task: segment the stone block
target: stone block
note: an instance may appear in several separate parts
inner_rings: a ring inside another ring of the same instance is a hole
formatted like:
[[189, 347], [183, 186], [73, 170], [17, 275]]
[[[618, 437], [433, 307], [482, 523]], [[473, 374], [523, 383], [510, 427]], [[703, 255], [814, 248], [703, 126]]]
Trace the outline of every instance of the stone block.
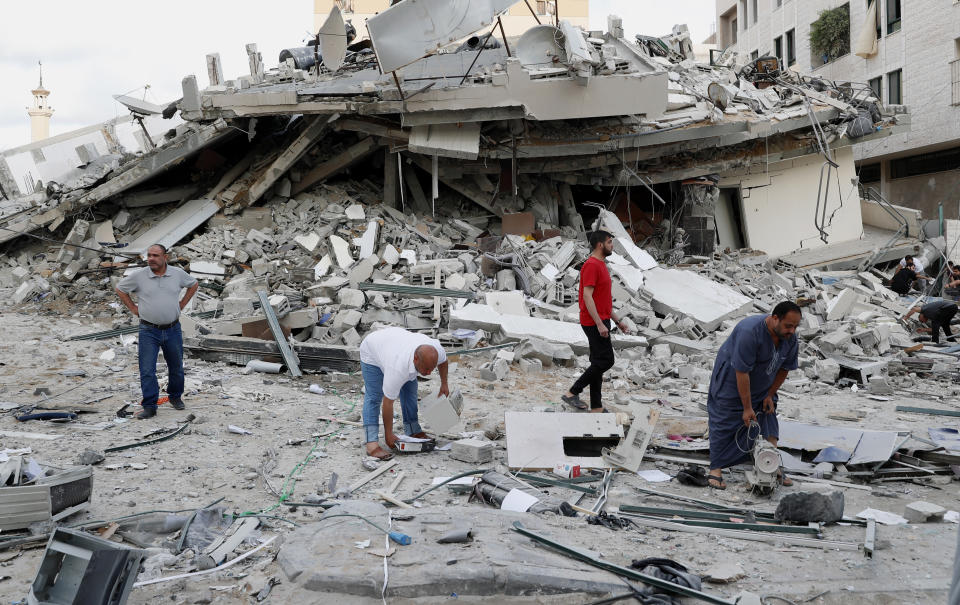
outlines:
[[655, 359], [669, 359], [672, 354], [670, 344], [655, 344], [651, 349], [652, 354]]
[[838, 490], [824, 493], [814, 492], [800, 492], [788, 494], [782, 497], [775, 512], [775, 518], [780, 521], [788, 521], [800, 523], [820, 522], [827, 523], [839, 521], [843, 517], [844, 505], [844, 494]]
[[473, 464], [482, 464], [492, 461], [493, 457], [494, 443], [472, 438], [452, 442], [450, 457], [454, 459]]
[[311, 253], [317, 248], [321, 239], [320, 235], [315, 232], [312, 232], [307, 234], [295, 236], [294, 241], [303, 248], [306, 252]]
[[842, 349], [851, 342], [852, 337], [847, 331], [837, 330], [820, 338], [819, 342], [821, 350], [822, 350], [826, 353], [831, 353]]
[[336, 235], [332, 235], [328, 238], [338, 265], [343, 269], [348, 269], [356, 262], [350, 253], [350, 247], [347, 241]]
[[830, 383], [833, 383], [837, 381], [839, 377], [841, 368], [839, 363], [833, 359], [828, 358], [821, 360], [819, 359], [814, 362], [814, 369], [819, 380]]
[[13, 302], [16, 304], [21, 304], [29, 298], [38, 293], [39, 289], [38, 285], [32, 281], [28, 281], [23, 283], [18, 287], [13, 296]]
[[827, 308], [826, 319], [829, 321], [842, 319], [848, 315], [857, 301], [858, 297], [856, 291], [851, 288], [846, 288], [828, 302]]
[[522, 373], [538, 374], [543, 372], [543, 362], [537, 358], [520, 359], [518, 366]]
[[315, 325], [318, 321], [318, 312], [317, 308], [313, 307], [289, 312], [280, 320], [281, 326], [292, 329], [301, 329]]
[[231, 315], [248, 316], [252, 315], [254, 310], [252, 298], [233, 296], [229, 296], [223, 299], [223, 313], [226, 315]]
[[362, 290], [350, 288], [342, 288], [337, 294], [337, 300], [342, 307], [351, 308], [362, 308], [366, 303], [366, 297]]
[[349, 273], [348, 280], [352, 286], [369, 280], [373, 273], [375, 265], [372, 256], [361, 261], [354, 266]]
[[344, 332], [341, 337], [343, 342], [346, 346], [353, 347], [359, 347], [362, 340], [359, 334], [355, 328], [351, 328]]
[[870, 393], [876, 395], [889, 395], [894, 393], [894, 390], [883, 376], [874, 375], [869, 377], [868, 384]]
[[12, 269], [11, 273], [15, 280], [18, 285], [23, 283], [30, 278], [30, 271], [23, 267], [17, 266]]
[[362, 313], [360, 311], [353, 309], [349, 309], [345, 310], [340, 310], [334, 317], [332, 327], [336, 329], [344, 330], [356, 327], [359, 323], [362, 317]]
[[919, 523], [935, 521], [941, 521], [946, 511], [945, 508], [935, 504], [923, 501], [915, 501], [905, 506], [904, 513], [904, 517], [911, 523]]
[[365, 212], [363, 206], [356, 204], [352, 204], [345, 209], [344, 214], [347, 219], [354, 221], [365, 221]]
[[466, 282], [462, 273], [456, 273], [446, 277], [444, 281], [444, 288], [451, 290], [462, 290], [465, 288]]

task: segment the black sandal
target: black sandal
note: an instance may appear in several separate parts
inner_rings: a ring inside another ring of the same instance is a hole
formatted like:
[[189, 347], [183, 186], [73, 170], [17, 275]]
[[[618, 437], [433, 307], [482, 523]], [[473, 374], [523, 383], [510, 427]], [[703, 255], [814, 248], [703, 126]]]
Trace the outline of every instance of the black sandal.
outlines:
[[723, 480], [722, 476], [718, 476], [709, 474], [707, 476], [708, 486], [713, 489], [721, 490], [725, 490], [727, 486]]
[[561, 395], [561, 400], [568, 405], [578, 410], [583, 411], [590, 409], [588, 405], [580, 399], [579, 395], [573, 395], [571, 398], [565, 395]]

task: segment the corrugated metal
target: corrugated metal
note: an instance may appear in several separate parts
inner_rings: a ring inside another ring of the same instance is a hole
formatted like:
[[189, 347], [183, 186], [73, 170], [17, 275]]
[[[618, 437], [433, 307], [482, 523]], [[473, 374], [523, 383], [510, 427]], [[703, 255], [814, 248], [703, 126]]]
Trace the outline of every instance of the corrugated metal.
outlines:
[[0, 490], [0, 530], [5, 531], [27, 527], [33, 522], [50, 520], [51, 515], [48, 486], [24, 486], [20, 487], [5, 487]]

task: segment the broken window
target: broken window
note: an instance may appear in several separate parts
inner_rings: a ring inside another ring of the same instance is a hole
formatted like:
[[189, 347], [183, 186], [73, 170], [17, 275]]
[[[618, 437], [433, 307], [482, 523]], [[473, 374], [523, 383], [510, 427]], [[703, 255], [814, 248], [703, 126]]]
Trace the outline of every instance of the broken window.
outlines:
[[742, 28], [745, 32], [748, 27], [747, 8], [747, 0], [740, 0], [740, 11], [739, 18], [742, 24]]
[[751, 52], [751, 60], [755, 61], [759, 58], [759, 54], [758, 50], [755, 50]]
[[737, 44], [737, 19], [733, 18], [731, 21], [731, 44]]
[[900, 30], [901, 26], [901, 4], [900, 0], [886, 0], [886, 16], [887, 34], [890, 34]]
[[[878, 7], [876, 15], [876, 34], [878, 39], [882, 37], [881, 15]], [[866, 0], [868, 12], [871, 6], [876, 0]]]
[[796, 63], [795, 34], [795, 29], [792, 29], [786, 32], [786, 45], [787, 65], [791, 66]]
[[758, 0], [752, 0], [752, 21], [755, 25], [758, 21]]
[[902, 104], [902, 69], [898, 69], [887, 74], [888, 86], [888, 93], [887, 104], [897, 105]]
[[773, 45], [774, 49], [774, 54], [782, 64], [783, 60], [783, 36], [779, 36], [774, 39]]
[[960, 169], [960, 146], [955, 148], [890, 160], [890, 178], [895, 179]]
[[869, 87], [872, 89], [874, 95], [878, 100], [882, 101], [882, 77], [878, 75], [878, 77], [870, 79], [868, 82]]

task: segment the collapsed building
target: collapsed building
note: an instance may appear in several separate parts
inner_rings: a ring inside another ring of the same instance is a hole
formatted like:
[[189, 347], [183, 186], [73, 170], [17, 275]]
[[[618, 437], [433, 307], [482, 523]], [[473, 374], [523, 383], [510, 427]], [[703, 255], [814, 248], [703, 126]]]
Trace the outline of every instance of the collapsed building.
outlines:
[[[135, 330], [119, 310], [105, 311], [115, 283], [151, 244], [161, 243], [202, 285], [193, 305], [182, 317], [186, 348], [197, 361], [246, 366], [245, 372], [336, 375], [359, 368], [358, 345], [368, 331], [391, 324], [437, 336], [485, 384], [577, 366], [588, 346], [577, 320], [577, 266], [587, 257], [586, 232], [600, 227], [614, 234], [616, 254], [610, 258], [614, 305], [633, 329], [613, 339], [621, 355], [614, 372], [617, 412], [598, 426], [603, 442], [630, 463], [611, 464], [593, 445], [569, 452], [564, 414], [552, 413], [563, 441], [535, 441], [546, 412], [508, 412], [458, 446], [456, 460], [487, 462], [491, 444], [506, 438], [507, 469], [548, 470], [560, 462], [607, 470], [601, 488], [581, 488], [600, 498], [591, 515], [601, 513], [616, 468], [638, 471], [641, 458], [673, 472], [681, 464], [704, 464], [703, 409], [630, 393], [703, 394], [716, 350], [738, 319], [789, 298], [803, 305], [801, 373], [783, 385], [789, 399], [860, 389], [881, 400], [897, 391], [956, 393], [956, 353], [948, 348], [918, 347], [916, 337], [900, 320], [911, 304], [883, 286], [883, 265], [911, 253], [934, 265], [945, 256], [943, 238], [926, 238], [921, 217], [858, 187], [851, 145], [909, 127], [909, 113], [890, 114], [866, 86], [840, 85], [782, 70], [776, 61], [723, 54], [697, 62], [685, 26], [664, 37], [626, 38], [618, 18], [610, 17], [606, 31], [583, 32], [565, 23], [535, 26], [518, 39], [495, 41], [497, 1], [478, 3], [458, 25], [442, 31], [422, 19], [415, 3], [400, 3], [368, 21], [370, 39], [355, 41], [336, 10], [310, 46], [285, 50], [270, 70], [254, 44], [247, 45], [250, 72], [228, 81], [215, 54], [208, 56], [208, 87], [191, 74], [183, 79], [183, 98], [164, 108], [131, 101], [124, 146], [114, 126], [93, 128], [94, 138], [71, 147], [69, 136], [53, 142], [63, 169], [43, 168], [43, 146], [5, 151], [0, 163], [0, 244], [6, 247], [0, 281], [21, 309], [67, 303], [80, 312], [116, 320], [109, 330], [70, 335], [72, 344], [108, 339], [128, 348]], [[811, 483], [944, 478], [957, 458], [942, 443], [901, 431], [817, 426], [794, 419], [783, 423], [784, 467]], [[289, 581], [314, 589], [375, 596], [373, 591], [298, 571], [323, 558], [310, 545], [330, 532], [292, 535], [278, 559]], [[598, 578], [565, 584], [563, 566], [549, 579], [512, 578], [518, 592], [614, 591]], [[471, 485], [485, 502], [501, 505], [512, 488], [531, 491], [530, 484], [492, 472]], [[830, 542], [827, 547], [873, 553], [876, 513], [857, 520], [841, 513], [830, 518], [868, 529], [863, 543]], [[449, 594], [457, 585], [452, 579], [408, 587], [408, 594]], [[442, 433], [457, 425], [447, 409], [424, 413], [429, 426]], [[377, 498], [402, 509], [412, 506], [394, 495], [400, 478]], [[533, 512], [562, 512], [561, 504], [541, 494]], [[530, 443], [549, 453], [549, 464], [530, 464]], [[639, 524], [673, 530], [691, 525], [647, 518]], [[219, 565], [254, 527], [233, 527], [240, 537], [214, 562]], [[394, 518], [378, 504], [367, 512], [387, 524]], [[415, 523], [453, 523], [433, 511]], [[839, 445], [846, 449], [825, 462], [813, 457]], [[185, 559], [155, 559], [151, 573]], [[324, 505], [344, 502], [330, 486]], [[51, 544], [78, 539], [51, 532]], [[182, 120], [164, 133], [161, 118]], [[543, 488], [543, 478], [521, 478]]]

